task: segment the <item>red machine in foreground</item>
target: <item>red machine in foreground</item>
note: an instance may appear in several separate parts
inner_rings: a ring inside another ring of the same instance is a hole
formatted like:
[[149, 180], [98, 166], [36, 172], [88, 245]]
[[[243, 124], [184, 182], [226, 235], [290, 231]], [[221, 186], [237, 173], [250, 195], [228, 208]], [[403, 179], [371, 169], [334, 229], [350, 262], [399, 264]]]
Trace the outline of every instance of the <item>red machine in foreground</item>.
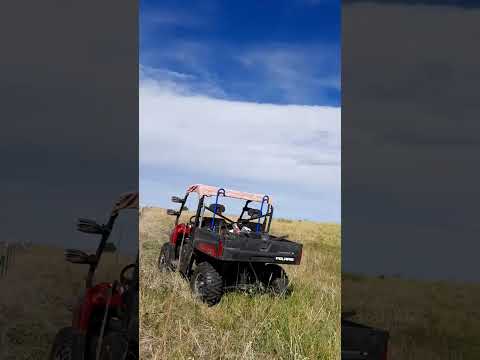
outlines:
[[139, 275], [138, 270], [138, 253], [136, 263], [124, 267], [120, 274], [120, 281], [115, 280], [111, 283], [103, 283], [93, 284], [94, 275], [104, 251], [114, 248], [113, 244], [107, 242], [120, 211], [126, 209], [138, 209], [138, 193], [127, 193], [122, 195], [115, 205], [106, 224], [101, 225], [92, 220], [84, 219], [78, 219], [78, 230], [85, 233], [102, 235], [95, 254], [87, 254], [79, 250], [67, 249], [65, 253], [66, 261], [77, 264], [89, 264], [85, 285], [86, 289], [73, 311], [72, 325], [62, 329], [57, 333], [50, 355], [50, 360], [89, 360], [138, 359], [138, 311], [139, 307], [138, 298]]

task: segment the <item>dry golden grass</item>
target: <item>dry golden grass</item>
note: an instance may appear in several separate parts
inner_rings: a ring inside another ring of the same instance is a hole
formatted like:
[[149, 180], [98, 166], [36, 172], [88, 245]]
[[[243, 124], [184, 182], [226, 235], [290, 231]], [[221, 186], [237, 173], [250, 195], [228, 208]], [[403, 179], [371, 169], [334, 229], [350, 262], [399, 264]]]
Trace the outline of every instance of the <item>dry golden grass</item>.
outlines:
[[361, 276], [344, 274], [342, 278], [342, 305], [345, 310], [355, 309], [359, 315], [353, 319], [381, 328], [389, 330], [391, 336], [389, 354], [389, 360], [411, 360], [415, 359], [430, 360], [446, 359], [457, 360], [463, 359], [472, 360], [480, 359], [480, 312], [478, 308], [480, 301], [480, 285], [464, 285], [441, 282], [426, 282], [407, 280], [396, 278], [369, 278]]
[[161, 245], [167, 241], [173, 224], [173, 217], [168, 217], [163, 209], [145, 208], [140, 223], [141, 259], [140, 329], [141, 353], [143, 359], [339, 359], [340, 347], [340, 225], [322, 224], [304, 221], [274, 221], [271, 232], [279, 235], [288, 234], [289, 238], [304, 244], [303, 258], [301, 266], [284, 266], [293, 284], [293, 293], [286, 299], [274, 298], [268, 295], [248, 295], [240, 293], [230, 293], [224, 296], [220, 304], [210, 308], [192, 298], [188, 284], [177, 274], [162, 274], [157, 270], [156, 265]]
[[[77, 265], [68, 263], [64, 261], [63, 249], [43, 246], [34, 246], [27, 251], [17, 252], [16, 258], [6, 277], [0, 278], [1, 291], [0, 298], [0, 360], [44, 360], [48, 358], [48, 354], [55, 335], [60, 328], [70, 325], [72, 315], [69, 308], [84, 286], [84, 280], [87, 270], [87, 265]], [[117, 265], [113, 254], [105, 254], [98, 273], [97, 281], [118, 279], [121, 265]], [[121, 263], [125, 263], [127, 259], [121, 258]]]

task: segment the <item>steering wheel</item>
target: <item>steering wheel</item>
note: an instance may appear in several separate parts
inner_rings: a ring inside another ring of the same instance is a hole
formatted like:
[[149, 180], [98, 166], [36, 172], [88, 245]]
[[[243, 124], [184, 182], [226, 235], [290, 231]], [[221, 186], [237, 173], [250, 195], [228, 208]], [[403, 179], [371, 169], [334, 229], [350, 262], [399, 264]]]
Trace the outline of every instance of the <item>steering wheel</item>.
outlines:
[[129, 275], [128, 273], [129, 271], [134, 270], [135, 270], [136, 264], [129, 264], [123, 268], [120, 274], [120, 283], [123, 285], [125, 285], [133, 281], [134, 279], [134, 272], [136, 271], [132, 271]]
[[193, 225], [195, 221], [196, 215], [193, 215], [191, 218], [190, 216], [189, 223]]

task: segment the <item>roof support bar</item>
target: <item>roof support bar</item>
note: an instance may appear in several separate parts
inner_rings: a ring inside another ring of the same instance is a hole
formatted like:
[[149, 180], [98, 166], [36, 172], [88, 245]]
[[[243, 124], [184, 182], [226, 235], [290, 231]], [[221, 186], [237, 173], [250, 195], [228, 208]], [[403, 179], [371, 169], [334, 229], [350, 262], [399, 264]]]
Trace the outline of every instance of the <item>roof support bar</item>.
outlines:
[[214, 228], [214, 222], [217, 209], [219, 195], [221, 195], [225, 196], [225, 189], [221, 188], [217, 191], [217, 193], [216, 198], [213, 215], [211, 222], [210, 228], [213, 232]]
[[[265, 195], [262, 200], [260, 211], [260, 217], [258, 218], [258, 222], [256, 226], [256, 232], [258, 233], [260, 230], [260, 222], [261, 218], [263, 215], [263, 207], [265, 202], [269, 203], [269, 196], [267, 195]], [[267, 211], [268, 213], [268, 210]], [[265, 220], [266, 222], [266, 219]]]

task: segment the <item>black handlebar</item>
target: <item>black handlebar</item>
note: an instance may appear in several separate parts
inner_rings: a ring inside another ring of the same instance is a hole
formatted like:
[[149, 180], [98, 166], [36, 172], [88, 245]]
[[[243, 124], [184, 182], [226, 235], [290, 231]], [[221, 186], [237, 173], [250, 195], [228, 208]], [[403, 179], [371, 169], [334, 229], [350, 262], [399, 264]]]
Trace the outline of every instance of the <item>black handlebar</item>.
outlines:
[[79, 218], [77, 224], [77, 230], [85, 233], [94, 234], [103, 234], [106, 230], [103, 225], [100, 225], [94, 221], [89, 219], [81, 218]]
[[90, 265], [88, 274], [86, 280], [86, 287], [88, 288], [92, 287], [94, 273], [98, 264], [99, 263], [106, 244], [109, 237], [115, 221], [118, 216], [118, 213], [113, 213], [110, 217], [108, 221], [105, 225], [101, 225], [102, 233], [101, 231], [102, 236], [98, 247], [95, 256], [96, 262]]

